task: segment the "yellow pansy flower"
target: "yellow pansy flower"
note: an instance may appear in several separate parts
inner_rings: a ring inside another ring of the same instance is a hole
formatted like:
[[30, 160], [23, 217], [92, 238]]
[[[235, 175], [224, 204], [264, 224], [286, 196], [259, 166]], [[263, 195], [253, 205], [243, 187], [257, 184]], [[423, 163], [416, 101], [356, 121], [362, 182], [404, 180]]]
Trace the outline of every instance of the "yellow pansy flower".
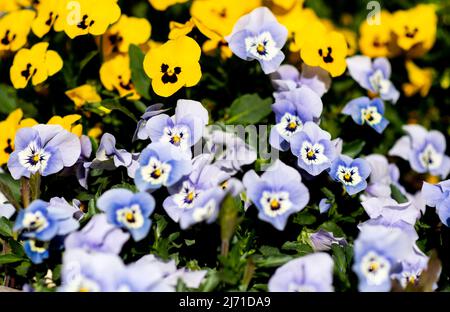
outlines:
[[405, 95], [408, 97], [412, 96], [419, 92], [422, 97], [427, 96], [431, 87], [433, 80], [433, 68], [424, 68], [422, 69], [415, 65], [412, 61], [408, 60], [405, 65], [408, 73], [409, 83], [405, 83], [402, 87]]
[[151, 34], [151, 25], [146, 18], [129, 17], [125, 15], [122, 15], [117, 23], [112, 26], [108, 30], [103, 36], [103, 51], [104, 55], [108, 56], [114, 53], [127, 53], [129, 48], [130, 44], [140, 45], [148, 41]]
[[346, 57], [348, 53], [347, 43], [344, 36], [340, 33], [335, 31], [328, 32], [322, 28], [322, 31], [316, 32], [312, 31], [307, 37], [300, 51], [301, 57], [306, 64], [310, 66], [318, 66], [329, 72], [332, 77], [340, 76], [346, 71]]
[[302, 8], [303, 6], [304, 0], [264, 0], [264, 4], [268, 6], [275, 15], [281, 15], [285, 14], [290, 11], [292, 11], [295, 7], [299, 7]]
[[31, 49], [22, 49], [16, 54], [10, 70], [10, 77], [14, 87], [17, 89], [25, 88], [31, 79], [33, 85], [37, 85], [47, 80], [48, 76], [52, 76], [62, 69], [63, 65], [63, 61], [56, 51], [48, 50], [49, 43], [43, 42], [34, 45]]
[[98, 123], [95, 126], [88, 131], [88, 136], [98, 141], [101, 136], [103, 133], [102, 124]]
[[392, 23], [392, 17], [390, 13], [386, 11], [382, 11], [380, 15], [380, 24], [373, 23], [369, 23], [366, 19], [360, 26], [359, 33], [360, 31], [359, 47], [362, 53], [363, 54], [372, 58], [379, 57], [385, 57], [392, 56], [393, 52], [393, 48], [392, 35], [391, 33], [392, 29], [391, 25]]
[[146, 73], [152, 80], [152, 86], [155, 93], [164, 97], [168, 97], [172, 95], [184, 86], [191, 87], [195, 85], [200, 81], [202, 73], [199, 62], [201, 50], [196, 41], [189, 37], [183, 36], [174, 40], [170, 40], [158, 48], [150, 50], [146, 55], [144, 62], [144, 69]]
[[200, 21], [195, 18], [192, 18], [184, 24], [173, 21], [172, 20], [169, 24], [170, 31], [169, 35], [169, 39], [176, 39], [180, 37], [185, 36], [188, 34], [196, 27], [208, 38], [202, 46], [202, 50], [206, 55], [210, 55], [214, 56], [220, 48], [220, 55], [222, 59], [226, 59], [230, 58], [233, 54], [226, 41], [223, 37], [211, 30], [204, 26]]
[[167, 9], [169, 7], [176, 4], [180, 3], [184, 3], [188, 1], [189, 0], [149, 0], [149, 2], [156, 10], [163, 11]]
[[54, 116], [49, 120], [47, 124], [50, 125], [59, 125], [63, 127], [66, 130], [80, 137], [82, 133], [83, 128], [81, 124], [74, 124], [81, 119], [81, 115], [74, 114], [72, 115], [68, 115], [63, 117], [59, 116]]
[[[67, 91], [64, 93], [73, 101], [75, 105], [75, 109], [79, 110], [83, 105], [91, 103], [98, 103], [102, 101], [101, 96], [97, 92], [96, 88], [90, 84], [86, 84]], [[108, 114], [112, 111], [100, 105], [99, 109]]]
[[392, 29], [395, 34], [397, 39], [396, 41], [398, 46], [404, 50], [407, 51], [413, 48], [419, 49], [421, 54], [431, 49], [434, 44], [436, 38], [437, 24], [437, 18], [434, 5], [419, 5], [411, 9], [398, 11], [394, 13], [392, 21]]
[[335, 31], [341, 33], [344, 37], [347, 43], [347, 49], [348, 47], [347, 56], [355, 55], [354, 54], [356, 53], [357, 49], [357, 37], [356, 33], [349, 29], [345, 28], [340, 28], [336, 27], [332, 21], [328, 19], [321, 19], [322, 24], [323, 24], [328, 32]]
[[180, 37], [188, 35], [196, 26], [195, 20], [192, 18], [185, 23], [181, 23], [174, 21], [169, 22], [169, 27], [170, 31], [168, 37], [170, 39], [176, 39]]
[[316, 35], [321, 35], [327, 31], [324, 25], [317, 16], [313, 10], [309, 9], [305, 9], [301, 10], [296, 10], [282, 17], [277, 17], [283, 25], [287, 27], [291, 38], [291, 43], [289, 47], [291, 52], [299, 52], [309, 37], [312, 40]]
[[[236, 21], [242, 16], [250, 12], [261, 5], [261, 0], [248, 0], [244, 1], [238, 0], [194, 0], [191, 7], [191, 16], [198, 20], [204, 27], [218, 34], [222, 37], [230, 34]], [[201, 32], [203, 32], [201, 27], [197, 26]], [[204, 34], [209, 38], [208, 34]]]
[[131, 80], [131, 76], [130, 61], [128, 55], [118, 55], [103, 63], [100, 69], [100, 79], [103, 85], [106, 89], [112, 91], [116, 89], [121, 97], [127, 96], [128, 99], [132, 100], [136, 100], [140, 99], [140, 95], [137, 93], [135, 88]]
[[78, 3], [72, 6], [67, 15], [67, 20], [65, 24], [65, 32], [71, 39], [81, 35], [91, 34], [96, 36], [104, 34], [109, 26], [119, 20], [121, 14], [121, 10], [116, 0], [78, 0], [69, 2], [69, 4], [74, 3]]
[[39, 5], [37, 9], [37, 15], [32, 25], [32, 29], [34, 34], [40, 38], [41, 38], [50, 31], [52, 27], [58, 32], [64, 30], [68, 11], [67, 6], [68, 0], [40, 0]]
[[37, 124], [37, 122], [31, 118], [23, 119], [23, 112], [21, 109], [17, 109], [10, 113], [6, 120], [0, 122], [0, 166], [7, 163], [10, 155], [14, 150], [14, 142], [17, 131], [22, 128], [27, 127], [31, 127]]
[[31, 29], [31, 26], [36, 13], [30, 10], [20, 10], [18, 11], [11, 12], [0, 18], [0, 51], [6, 50], [13, 51], [17, 51], [25, 45], [27, 41], [27, 37]]

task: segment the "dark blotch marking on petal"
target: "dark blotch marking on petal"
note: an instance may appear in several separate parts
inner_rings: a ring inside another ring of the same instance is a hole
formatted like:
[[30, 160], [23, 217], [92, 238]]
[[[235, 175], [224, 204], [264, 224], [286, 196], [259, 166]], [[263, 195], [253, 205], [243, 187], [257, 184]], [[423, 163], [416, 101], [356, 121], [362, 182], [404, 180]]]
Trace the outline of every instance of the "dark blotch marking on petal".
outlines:
[[9, 154], [13, 153], [12, 142], [12, 140], [11, 139], [7, 139], [7, 146], [4, 150], [5, 153], [8, 154]]
[[181, 68], [180, 67], [176, 67], [172, 70], [174, 71], [169, 71], [169, 65], [165, 64], [162, 64], [161, 67], [161, 71], [163, 74], [162, 78], [161, 78], [163, 83], [165, 84], [170, 83], [176, 83], [178, 80], [177, 74], [178, 76], [181, 72]]
[[13, 41], [15, 40], [16, 36], [16, 34], [14, 34], [10, 39], [10, 32], [11, 34], [10, 30], [6, 30], [4, 37], [1, 39], [1, 43], [4, 45], [8, 45]]

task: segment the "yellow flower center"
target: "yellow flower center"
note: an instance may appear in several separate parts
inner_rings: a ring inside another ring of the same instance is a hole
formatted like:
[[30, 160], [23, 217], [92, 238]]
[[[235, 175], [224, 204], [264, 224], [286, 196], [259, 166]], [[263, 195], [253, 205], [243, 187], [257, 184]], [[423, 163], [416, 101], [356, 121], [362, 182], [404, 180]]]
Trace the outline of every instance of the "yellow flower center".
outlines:
[[126, 220], [129, 222], [134, 222], [135, 218], [134, 219], [134, 214], [131, 212], [127, 212], [126, 215]]
[[376, 262], [372, 262], [369, 266], [369, 272], [373, 272], [378, 270], [379, 268], [379, 264]]
[[289, 129], [294, 130], [297, 128], [297, 123], [295, 121], [291, 121], [288, 126]]
[[159, 178], [161, 175], [162, 174], [161, 169], [157, 168], [159, 169], [155, 169], [152, 173], [151, 176], [155, 179]]
[[187, 201], [192, 202], [195, 196], [196, 195], [192, 192], [188, 193], [187, 197]]
[[174, 135], [172, 138], [172, 140], [173, 144], [177, 144], [180, 143], [181, 139], [181, 137], [177, 135]]
[[311, 150], [307, 152], [307, 157], [310, 158], [311, 158], [315, 155], [313, 150]]
[[351, 174], [350, 173], [346, 173], [344, 176], [344, 180], [348, 182], [349, 181], [351, 181]]
[[280, 209], [280, 204], [278, 200], [274, 199], [272, 199], [270, 205], [270, 206], [272, 210], [276, 210]]
[[265, 46], [263, 44], [259, 43], [257, 47], [257, 52], [261, 54], [265, 52]]

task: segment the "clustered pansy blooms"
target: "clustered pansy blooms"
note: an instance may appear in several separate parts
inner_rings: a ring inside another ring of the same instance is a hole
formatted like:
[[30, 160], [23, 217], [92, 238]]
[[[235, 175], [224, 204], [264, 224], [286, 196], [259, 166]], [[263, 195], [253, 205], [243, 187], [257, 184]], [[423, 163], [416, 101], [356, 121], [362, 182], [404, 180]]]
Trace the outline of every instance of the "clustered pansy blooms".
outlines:
[[[446, 249], [450, 241], [450, 160], [446, 143], [450, 132], [446, 91], [450, 85], [450, 72], [442, 66], [448, 57], [437, 50], [449, 49], [443, 24], [448, 18], [441, 5], [421, 4], [368, 17], [365, 5], [346, 8], [337, 22], [328, 10], [316, 11], [302, 0], [152, 0], [130, 1], [104, 0], [12, 0], [0, 2], [0, 282], [7, 287], [30, 291], [92, 292], [99, 291], [167, 292], [180, 291], [237, 291], [307, 292], [356, 291], [429, 291], [449, 289]], [[390, 9], [401, 2], [392, 1]]]

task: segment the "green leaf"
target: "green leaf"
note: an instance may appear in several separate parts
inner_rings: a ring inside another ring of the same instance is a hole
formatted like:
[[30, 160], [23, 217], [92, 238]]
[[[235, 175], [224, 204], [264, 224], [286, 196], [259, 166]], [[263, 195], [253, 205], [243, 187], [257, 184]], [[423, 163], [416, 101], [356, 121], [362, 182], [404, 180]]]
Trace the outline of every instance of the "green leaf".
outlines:
[[295, 251], [302, 256], [313, 252], [313, 250], [310, 245], [300, 242], [296, 241], [288, 242], [290, 241], [286, 242], [285, 242], [282, 247], [283, 250], [288, 250]]
[[17, 106], [15, 95], [16, 91], [15, 89], [9, 86], [2, 84], [0, 86], [0, 113], [8, 114], [14, 110]]
[[320, 225], [318, 229], [322, 229], [329, 232], [334, 233], [332, 234], [336, 237], [345, 237], [345, 233], [344, 232], [337, 224], [331, 221], [327, 221]]
[[265, 246], [261, 246], [259, 250], [263, 256], [267, 257], [270, 256], [278, 256], [283, 254], [281, 253], [280, 253], [279, 249], [275, 247], [269, 246], [263, 245]]
[[146, 99], [151, 100], [150, 93], [150, 87], [151, 81], [145, 72], [143, 66], [145, 55], [138, 46], [134, 45], [130, 45], [129, 50], [130, 64], [132, 80], [135, 87], [137, 91], [140, 95]]
[[6, 237], [12, 237], [13, 235], [13, 222], [4, 217], [1, 217], [0, 220], [0, 235]]
[[9, 203], [11, 203], [16, 209], [20, 208], [19, 202], [20, 198], [20, 184], [16, 181], [12, 179], [9, 176], [1, 174], [3, 175], [0, 175], [0, 193], [1, 193], [5, 196]]
[[273, 100], [270, 98], [262, 99], [256, 94], [247, 94], [240, 97], [233, 102], [230, 108], [228, 113], [229, 117], [226, 121], [226, 124], [236, 124], [243, 125], [256, 124], [261, 121], [269, 115], [272, 111], [272, 107]]
[[25, 260], [21, 257], [11, 253], [9, 254], [0, 255], [0, 265], [8, 264], [13, 263], [19, 262], [23, 260]]
[[366, 143], [365, 141], [361, 140], [356, 140], [348, 143], [344, 143], [343, 148], [342, 154], [344, 154], [352, 158], [354, 158], [360, 154], [364, 147]]
[[116, 99], [107, 99], [102, 101], [102, 102], [95, 104], [96, 107], [104, 106], [106, 108], [112, 110], [117, 110], [123, 113], [134, 121], [137, 122], [137, 120], [133, 113], [127, 108], [121, 104], [119, 99], [115, 98]]
[[263, 256], [258, 257], [254, 257], [254, 262], [257, 268], [258, 267], [268, 268], [271, 267], [278, 267], [286, 263], [294, 258], [294, 257], [287, 255], [283, 255], [279, 256], [271, 256], [267, 257]]
[[408, 202], [408, 200], [406, 196], [402, 194], [402, 193], [395, 185], [391, 184], [390, 187], [391, 191], [391, 195], [394, 200], [395, 200], [400, 204]]
[[316, 221], [316, 217], [312, 214], [308, 212], [299, 212], [301, 213], [297, 213], [294, 217], [293, 222], [300, 225], [308, 225], [312, 224]]
[[99, 52], [100, 51], [96, 50], [88, 53], [86, 57], [80, 62], [79, 67], [80, 68], [79, 70], [80, 74], [84, 69], [99, 53]]

